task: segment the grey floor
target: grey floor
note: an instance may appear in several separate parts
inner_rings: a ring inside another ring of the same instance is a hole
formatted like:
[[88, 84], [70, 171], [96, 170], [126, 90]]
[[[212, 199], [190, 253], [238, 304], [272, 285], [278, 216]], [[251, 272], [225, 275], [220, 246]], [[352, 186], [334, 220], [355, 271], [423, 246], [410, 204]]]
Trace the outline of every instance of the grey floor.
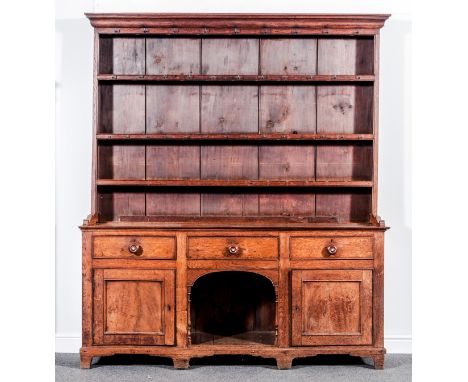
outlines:
[[145, 356], [120, 356], [104, 357], [93, 360], [92, 370], [80, 370], [79, 365], [79, 354], [56, 353], [56, 382], [122, 382], [157, 381], [198, 382], [220, 381], [224, 382], [239, 381], [245, 382], [252, 381], [260, 382], [265, 381], [271, 382], [278, 381], [311, 382], [315, 381], [352, 382], [383, 381], [400, 382], [411, 381], [411, 372], [412, 356], [407, 354], [390, 354], [386, 355], [384, 370], [374, 370], [371, 364], [371, 360], [345, 356], [321, 356], [295, 360], [291, 370], [277, 370], [274, 360], [240, 356], [236, 357], [212, 357], [192, 360], [190, 369], [184, 370], [175, 370], [170, 359]]

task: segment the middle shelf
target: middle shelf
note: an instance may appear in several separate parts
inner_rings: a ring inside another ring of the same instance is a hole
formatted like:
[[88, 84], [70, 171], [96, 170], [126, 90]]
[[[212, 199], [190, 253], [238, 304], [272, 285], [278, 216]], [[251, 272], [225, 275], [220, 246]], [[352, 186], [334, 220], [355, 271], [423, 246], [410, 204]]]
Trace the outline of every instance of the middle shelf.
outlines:
[[[103, 181], [100, 185], [113, 185], [112, 181], [121, 179], [125, 185], [177, 185], [188, 182], [193, 185], [209, 186], [211, 181], [213, 186], [256, 186], [260, 185], [275, 186], [297, 186], [304, 187], [315, 186], [334, 187], [333, 181], [339, 186], [344, 182], [355, 182], [358, 187], [367, 187], [367, 183], [358, 183], [362, 181], [372, 181], [372, 162], [374, 153], [372, 141], [354, 141], [350, 142], [332, 141], [310, 143], [297, 141], [292, 142], [274, 141], [253, 143], [217, 141], [208, 143], [199, 141], [157, 142], [139, 141], [134, 142], [108, 141], [100, 142], [97, 148], [97, 178]], [[232, 183], [224, 183], [219, 181], [229, 181]]]
[[151, 82], [205, 82], [234, 82], [238, 81], [247, 82], [372, 82], [376, 79], [374, 75], [337, 75], [333, 74], [323, 75], [246, 75], [217, 75], [195, 74], [175, 74], [153, 75], [143, 74], [137, 75], [117, 74], [101, 74], [96, 77], [100, 81], [106, 81]]

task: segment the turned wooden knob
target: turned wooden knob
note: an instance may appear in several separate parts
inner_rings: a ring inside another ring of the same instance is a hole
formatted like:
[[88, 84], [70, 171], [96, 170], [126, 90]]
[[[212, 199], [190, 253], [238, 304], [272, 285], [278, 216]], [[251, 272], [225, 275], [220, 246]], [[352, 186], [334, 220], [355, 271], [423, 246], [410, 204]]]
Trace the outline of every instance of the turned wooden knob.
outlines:
[[230, 244], [227, 248], [228, 255], [238, 255], [240, 251], [240, 249], [238, 245], [234, 244]]
[[335, 255], [337, 252], [337, 247], [332, 243], [330, 243], [326, 248], [327, 252], [330, 256]]
[[128, 248], [129, 252], [136, 255], [141, 253], [141, 246], [136, 244], [131, 244]]

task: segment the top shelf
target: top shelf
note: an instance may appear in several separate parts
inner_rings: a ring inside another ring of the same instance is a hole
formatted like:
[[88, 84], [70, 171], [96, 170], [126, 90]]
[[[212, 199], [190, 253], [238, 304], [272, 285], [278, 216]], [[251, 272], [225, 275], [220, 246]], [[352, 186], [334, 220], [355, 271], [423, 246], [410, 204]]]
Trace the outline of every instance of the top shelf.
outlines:
[[186, 74], [168, 75], [125, 75], [101, 74], [96, 77], [100, 81], [124, 81], [137, 82], [141, 81], [150, 82], [168, 82], [172, 81], [191, 82], [206, 82], [229, 81], [234, 82], [238, 81], [245, 82], [372, 82], [376, 79], [374, 75], [203, 75], [199, 74], [195, 75]]

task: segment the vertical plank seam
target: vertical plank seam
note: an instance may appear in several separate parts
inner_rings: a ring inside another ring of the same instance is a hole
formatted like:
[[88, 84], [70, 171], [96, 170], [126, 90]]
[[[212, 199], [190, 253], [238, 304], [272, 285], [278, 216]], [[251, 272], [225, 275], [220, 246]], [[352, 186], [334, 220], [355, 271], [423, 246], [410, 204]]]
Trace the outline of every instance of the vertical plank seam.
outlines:
[[[316, 83], [314, 87], [315, 89], [315, 132], [317, 135], [318, 129], [318, 92], [317, 90], [318, 86]], [[314, 180], [317, 180], [317, 171], [318, 149], [318, 145], [319, 144], [315, 143], [314, 148]], [[319, 48], [319, 40], [317, 37], [316, 42], [316, 66], [315, 73], [318, 74]], [[317, 190], [315, 190], [314, 195], [314, 212], [313, 216], [317, 217]]]
[[[144, 89], [145, 106], [144, 109], [144, 131], [146, 135], [147, 133], [147, 85], [145, 82]], [[147, 168], [148, 164], [147, 157], [147, 150], [148, 146], [145, 142], [144, 149], [144, 177], [145, 181], [147, 178]], [[144, 73], [146, 76], [147, 72], [147, 40], [145, 36], [144, 41]], [[147, 216], [147, 196], [148, 194], [145, 190], [144, 195], [144, 216]]]
[[[200, 83], [199, 88], [199, 125], [199, 133], [203, 132], [202, 131], [202, 86]], [[202, 63], [203, 37], [200, 37], [199, 50], [199, 73], [202, 74]], [[199, 148], [199, 179], [202, 179], [202, 143], [200, 143]], [[200, 190], [199, 195], [199, 215], [201, 218], [203, 209], [202, 208], [203, 198], [202, 196], [203, 194]]]
[[[259, 83], [258, 87], [257, 92], [257, 133], [260, 134], [260, 104], [261, 90], [261, 86]], [[260, 76], [261, 72], [261, 49], [262, 39], [258, 37], [258, 73]], [[260, 179], [260, 144], [258, 144], [257, 149], [257, 178]], [[260, 215], [260, 195], [258, 192], [256, 197], [257, 201], [257, 215]]]

